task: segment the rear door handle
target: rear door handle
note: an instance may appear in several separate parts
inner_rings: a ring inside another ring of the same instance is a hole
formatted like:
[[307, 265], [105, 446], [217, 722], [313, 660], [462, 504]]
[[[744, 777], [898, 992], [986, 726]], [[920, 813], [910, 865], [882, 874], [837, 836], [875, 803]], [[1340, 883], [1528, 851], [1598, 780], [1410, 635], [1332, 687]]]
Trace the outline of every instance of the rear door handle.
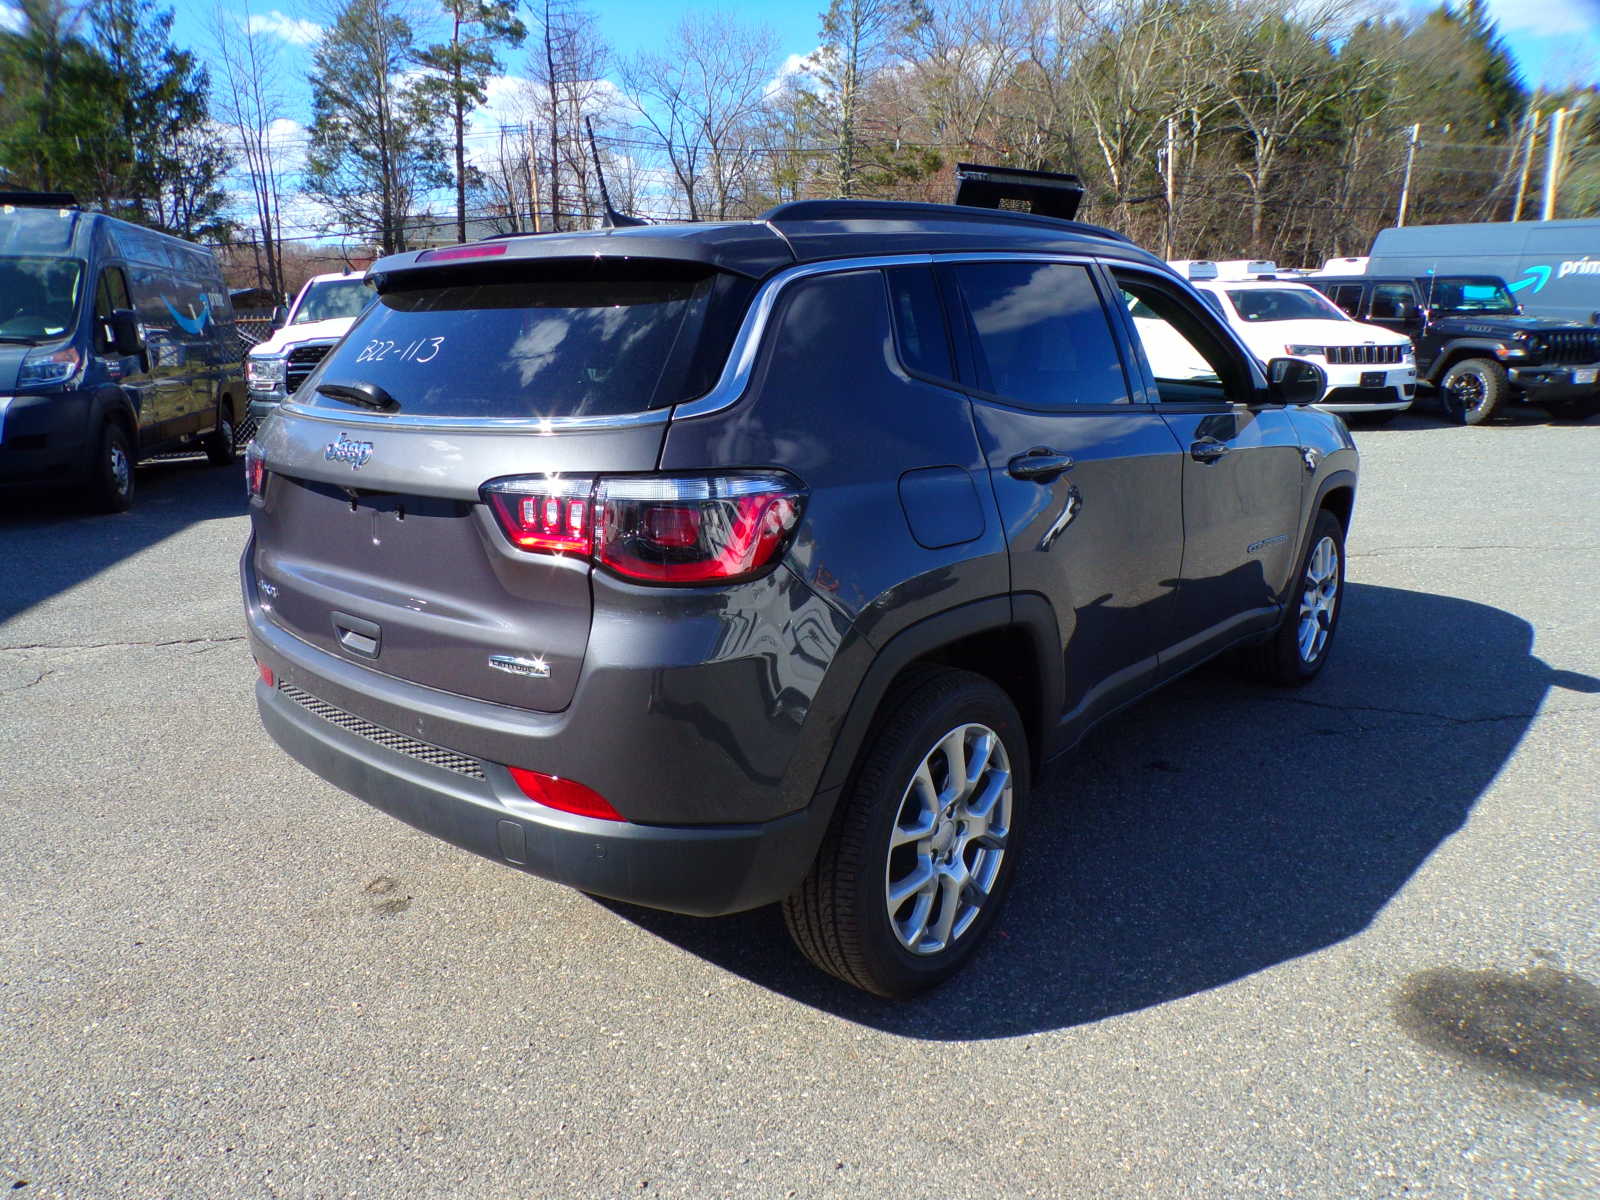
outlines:
[[1011, 459], [1008, 464], [1008, 472], [1013, 478], [1044, 483], [1050, 482], [1072, 468], [1074, 463], [1070, 456], [1047, 447], [1037, 446]]
[[1190, 448], [1191, 457], [1197, 462], [1206, 463], [1215, 462], [1230, 453], [1230, 447], [1225, 443], [1212, 438], [1205, 438], [1192, 444]]

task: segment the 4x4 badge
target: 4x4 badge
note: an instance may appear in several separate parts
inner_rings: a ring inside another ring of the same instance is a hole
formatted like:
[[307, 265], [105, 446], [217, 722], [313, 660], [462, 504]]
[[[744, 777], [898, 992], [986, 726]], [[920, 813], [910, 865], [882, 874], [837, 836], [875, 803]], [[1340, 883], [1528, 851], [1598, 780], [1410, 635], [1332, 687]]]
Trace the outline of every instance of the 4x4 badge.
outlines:
[[329, 443], [325, 448], [324, 456], [327, 461], [348, 463], [353, 470], [361, 468], [371, 459], [374, 450], [373, 443], [366, 441], [356, 441], [349, 438], [348, 434], [341, 432], [338, 440]]

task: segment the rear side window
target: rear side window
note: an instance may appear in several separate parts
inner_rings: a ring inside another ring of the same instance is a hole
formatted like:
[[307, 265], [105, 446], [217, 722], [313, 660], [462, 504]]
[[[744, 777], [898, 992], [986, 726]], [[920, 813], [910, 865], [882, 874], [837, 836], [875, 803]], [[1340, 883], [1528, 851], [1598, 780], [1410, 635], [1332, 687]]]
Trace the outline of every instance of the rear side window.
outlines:
[[1414, 291], [1409, 285], [1384, 284], [1374, 286], [1371, 300], [1370, 317], [1378, 319], [1400, 319], [1406, 316], [1414, 306]]
[[890, 269], [887, 274], [897, 347], [903, 364], [912, 371], [942, 379], [953, 379], [955, 374], [943, 308], [931, 270], [924, 266]]
[[972, 328], [978, 387], [1029, 408], [1046, 410], [1127, 402], [1127, 386], [1108, 318], [1087, 268], [1078, 264], [1002, 263], [961, 264], [952, 270]]
[[1361, 299], [1362, 289], [1360, 284], [1334, 286], [1331, 290], [1330, 297], [1335, 305], [1352, 317], [1358, 316]]
[[691, 264], [584, 260], [533, 264], [514, 274], [457, 268], [397, 276], [298, 392], [297, 402], [345, 411], [347, 403], [315, 392], [319, 384], [373, 383], [392, 396], [400, 415], [531, 419], [628, 414], [671, 405], [704, 393], [715, 383], [738, 323], [725, 309], [742, 306], [749, 290], [746, 281]]

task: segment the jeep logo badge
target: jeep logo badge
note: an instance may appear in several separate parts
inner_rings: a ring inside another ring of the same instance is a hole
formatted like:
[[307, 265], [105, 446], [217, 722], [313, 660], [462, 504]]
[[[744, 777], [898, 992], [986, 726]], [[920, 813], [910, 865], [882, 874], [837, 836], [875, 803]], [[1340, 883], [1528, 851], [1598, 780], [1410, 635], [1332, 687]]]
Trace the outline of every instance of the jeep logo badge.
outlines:
[[353, 470], [361, 468], [371, 459], [374, 448], [372, 442], [351, 440], [348, 434], [341, 432], [338, 440], [329, 443], [325, 448], [324, 456], [327, 461], [348, 463]]

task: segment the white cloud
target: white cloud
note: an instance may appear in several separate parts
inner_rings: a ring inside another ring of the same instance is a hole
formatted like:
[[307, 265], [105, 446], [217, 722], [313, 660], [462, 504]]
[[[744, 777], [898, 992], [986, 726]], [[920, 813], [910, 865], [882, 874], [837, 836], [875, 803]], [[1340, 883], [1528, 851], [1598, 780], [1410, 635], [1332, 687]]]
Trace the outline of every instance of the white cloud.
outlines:
[[1487, 8], [1502, 32], [1527, 34], [1543, 37], [1574, 35], [1600, 37], [1600, 0], [1564, 0], [1552, 3], [1532, 3], [1528, 0], [1488, 0]]
[[817, 85], [811, 70], [824, 50], [820, 45], [808, 53], [787, 55], [775, 75], [763, 88], [763, 95], [769, 99], [776, 95], [789, 85], [814, 90]]
[[23, 27], [23, 14], [20, 9], [6, 5], [0, 5], [0, 31], [20, 33]]
[[314, 22], [288, 16], [276, 9], [264, 14], [251, 14], [244, 23], [247, 32], [272, 34], [293, 45], [306, 46], [314, 44], [322, 37], [323, 28]]

